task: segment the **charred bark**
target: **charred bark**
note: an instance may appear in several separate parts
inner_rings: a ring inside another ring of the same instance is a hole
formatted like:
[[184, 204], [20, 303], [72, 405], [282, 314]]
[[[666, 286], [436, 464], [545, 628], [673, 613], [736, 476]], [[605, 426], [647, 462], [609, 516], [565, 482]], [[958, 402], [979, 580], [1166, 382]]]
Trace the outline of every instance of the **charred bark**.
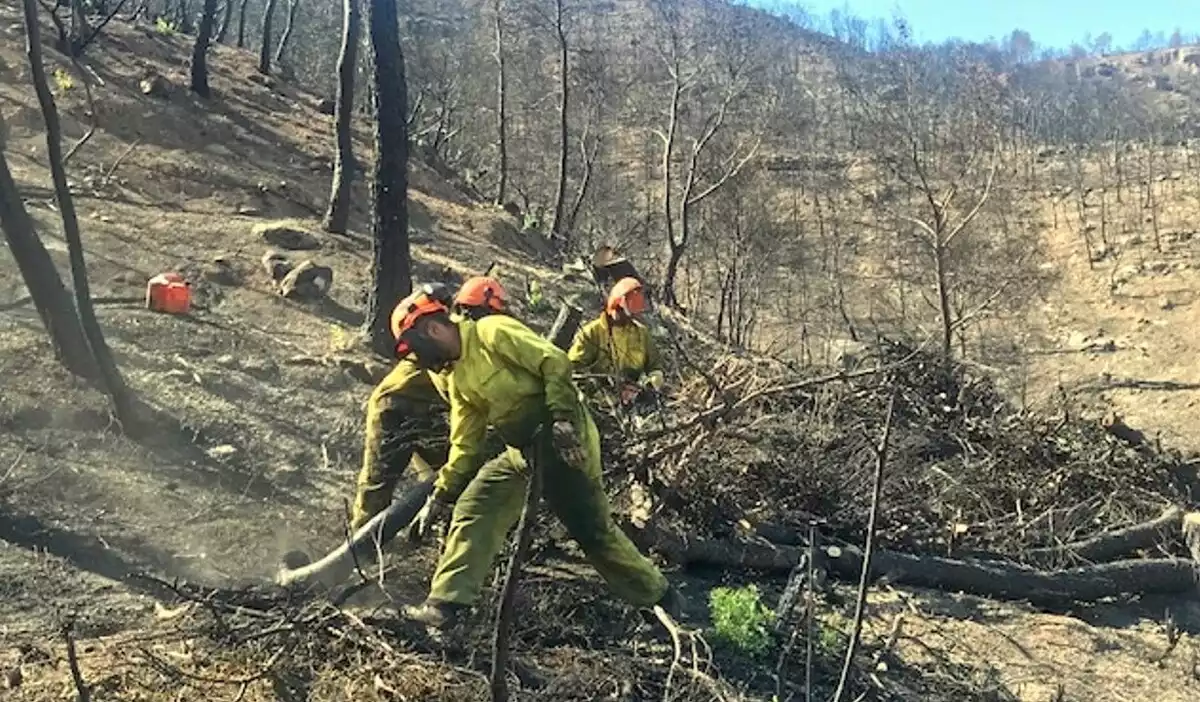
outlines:
[[508, 171], [507, 130], [507, 107], [506, 62], [503, 28], [503, 0], [494, 0], [493, 9], [494, 17], [495, 51], [494, 55], [497, 66], [497, 128], [498, 150], [498, 180], [496, 204], [503, 205], [506, 200]]
[[292, 35], [299, 6], [299, 0], [290, 0], [286, 24], [278, 45], [274, 58], [275, 63], [281, 64]]
[[23, 0], [27, 44], [26, 48], [33, 81], [45, 122], [49, 162], [68, 249], [77, 310], [82, 328], [106, 391], [110, 398], [117, 421], [128, 431], [136, 431], [132, 399], [107, 344], [92, 305], [81, 237], [75, 210], [66, 175], [61, 144], [61, 126], [42, 60], [40, 32], [37, 11], [37, 0]]
[[265, 75], [270, 73], [271, 67], [271, 52], [272, 18], [276, 2], [276, 0], [267, 0], [262, 21], [262, 32], [259, 61], [257, 67], [258, 72]]
[[[1185, 559], [1134, 559], [1054, 571], [1044, 571], [1021, 565], [996, 561], [964, 560], [877, 550], [870, 566], [869, 578], [873, 581], [886, 577], [890, 583], [958, 592], [1004, 600], [1025, 600], [1038, 605], [1057, 606], [1072, 602], [1088, 602], [1125, 595], [1194, 593], [1197, 584], [1196, 563]], [[655, 549], [677, 564], [788, 572], [801, 560], [802, 548], [745, 540], [705, 540], [656, 529], [637, 532], [634, 536], [642, 547]], [[863, 552], [854, 546], [827, 547], [823, 548], [825, 569], [840, 579], [851, 580], [861, 576]]]
[[24, 206], [4, 155], [4, 125], [0, 116], [0, 228], [48, 334], [57, 359], [74, 375], [94, 380], [98, 373], [73, 303], [48, 252], [37, 235], [34, 223]]
[[221, 43], [225, 41], [228, 32], [233, 20], [233, 9], [235, 0], [225, 0], [222, 7], [221, 21], [215, 35], [214, 42]]
[[199, 28], [193, 48], [191, 68], [191, 90], [204, 98], [208, 98], [211, 94], [208, 82], [207, 55], [211, 40], [216, 10], [216, 0], [204, 0], [203, 8]]
[[344, 234], [348, 228], [352, 185], [356, 166], [353, 154], [352, 130], [354, 94], [360, 26], [359, 0], [343, 0], [343, 27], [342, 42], [338, 62], [338, 83], [336, 101], [336, 151], [329, 205], [324, 218], [324, 228], [330, 232]]
[[245, 35], [246, 17], [248, 0], [240, 0], [238, 15], [238, 31], [236, 44], [237, 48], [244, 48], [245, 44]]
[[373, 284], [368, 300], [366, 320], [372, 348], [382, 355], [391, 355], [394, 343], [389, 328], [389, 318], [392, 307], [411, 290], [411, 257], [408, 234], [407, 189], [408, 134], [407, 125], [407, 89], [404, 59], [400, 44], [396, 0], [372, 0], [368, 17], [373, 59], [372, 94], [374, 98], [375, 122], [374, 136], [375, 160], [371, 182], [373, 243]]

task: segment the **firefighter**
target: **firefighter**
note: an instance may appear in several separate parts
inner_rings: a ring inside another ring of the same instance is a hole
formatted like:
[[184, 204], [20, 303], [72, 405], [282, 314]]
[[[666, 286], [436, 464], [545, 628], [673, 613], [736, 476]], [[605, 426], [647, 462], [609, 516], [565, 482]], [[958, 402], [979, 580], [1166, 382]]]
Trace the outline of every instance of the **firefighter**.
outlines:
[[513, 454], [522, 449], [542, 470], [544, 498], [614, 593], [635, 606], [649, 608], [659, 604], [672, 613], [679, 610], [678, 595], [655, 565], [641, 553], [613, 521], [601, 477], [599, 434], [571, 379], [571, 365], [565, 353], [512, 317], [493, 315], [480, 320], [452, 319], [444, 303], [428, 295], [410, 297], [408, 312], [399, 326], [400, 344], [413, 350], [421, 367], [446, 373], [450, 406], [450, 444], [448, 461], [439, 469], [433, 493], [412, 524], [417, 533], [425, 533], [449, 516], [449, 532], [425, 602], [405, 611], [410, 618], [437, 628], [451, 623], [475, 603], [509, 531], [520, 516], [528, 478], [528, 463], [514, 460], [478, 465], [477, 457], [489, 426], [495, 430]]
[[[363, 460], [357, 480], [356, 495], [351, 514], [351, 532], [355, 531], [390, 504], [396, 487], [408, 465], [413, 465], [420, 478], [430, 477], [434, 467], [442, 465], [448, 458], [448, 404], [442, 379], [420, 367], [403, 353], [399, 362], [373, 390], [367, 402]], [[452, 299], [448, 287], [438, 284], [424, 286], [421, 290], [426, 295], [452, 307], [455, 314], [469, 319], [480, 319], [490, 314], [507, 314], [507, 293], [495, 278], [475, 277], [466, 281]], [[394, 312], [391, 321], [394, 334], [401, 319]]]
[[630, 404], [647, 390], [658, 391], [664, 383], [664, 379], [659, 352], [649, 329], [639, 318], [648, 310], [643, 284], [637, 278], [627, 277], [618, 281], [611, 290], [604, 309], [598, 317], [582, 327], [576, 335], [568, 354], [575, 371], [609, 375], [620, 383], [620, 398], [623, 405]]

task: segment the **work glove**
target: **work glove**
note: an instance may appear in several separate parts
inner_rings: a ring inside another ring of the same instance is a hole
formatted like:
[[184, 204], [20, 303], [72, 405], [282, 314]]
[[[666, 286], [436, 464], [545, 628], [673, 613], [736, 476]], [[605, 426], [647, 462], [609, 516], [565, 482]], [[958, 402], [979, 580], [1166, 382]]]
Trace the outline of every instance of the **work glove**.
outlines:
[[553, 444], [561, 459], [573, 467], [581, 468], [587, 463], [587, 456], [581, 443], [579, 435], [573, 423], [566, 420], [557, 420], [552, 426], [552, 432]]
[[452, 504], [445, 501], [435, 492], [429, 496], [421, 509], [414, 517], [407, 527], [407, 537], [410, 542], [418, 543], [422, 541], [432, 532], [445, 523], [452, 512]]

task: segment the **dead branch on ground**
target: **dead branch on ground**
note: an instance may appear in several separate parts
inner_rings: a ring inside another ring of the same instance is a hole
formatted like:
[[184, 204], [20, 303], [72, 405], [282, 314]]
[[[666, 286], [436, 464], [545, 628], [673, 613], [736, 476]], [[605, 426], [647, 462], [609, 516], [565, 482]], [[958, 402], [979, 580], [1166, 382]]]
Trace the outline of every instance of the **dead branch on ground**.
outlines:
[[90, 690], [81, 673], [73, 632], [74, 626], [74, 618], [69, 618], [63, 623], [62, 632], [66, 644], [68, 664], [76, 692], [76, 702], [90, 702]]
[[888, 447], [895, 415], [896, 393], [894, 389], [889, 399], [882, 436], [876, 449], [876, 465], [872, 491], [871, 506], [862, 560], [861, 574], [858, 587], [852, 634], [847, 648], [837, 687], [832, 702], [840, 702], [844, 696], [860, 638], [870, 579], [870, 571], [874, 549], [881, 491], [887, 462]]
[[489, 680], [489, 686], [492, 702], [507, 702], [509, 695], [506, 678], [509, 654], [509, 642], [516, 588], [520, 578], [520, 570], [529, 548], [541, 496], [542, 469], [538, 458], [532, 450], [527, 452], [526, 460], [529, 465], [529, 476], [525, 498], [516, 534], [516, 541], [506, 571], [501, 593], [492, 646], [492, 662]]

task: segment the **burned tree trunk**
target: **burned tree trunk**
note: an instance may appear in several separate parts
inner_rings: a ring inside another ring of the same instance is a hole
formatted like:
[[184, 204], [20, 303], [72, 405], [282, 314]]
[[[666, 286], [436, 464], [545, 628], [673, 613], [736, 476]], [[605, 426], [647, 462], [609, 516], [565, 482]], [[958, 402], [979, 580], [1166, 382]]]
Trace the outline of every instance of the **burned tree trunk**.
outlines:
[[275, 8], [276, 0], [267, 0], [263, 15], [262, 26], [262, 34], [259, 60], [257, 68], [258, 72], [265, 75], [270, 73], [271, 65], [271, 44], [272, 16]]
[[411, 291], [411, 260], [408, 234], [407, 207], [407, 169], [408, 149], [407, 116], [407, 89], [404, 60], [400, 45], [396, 4], [395, 0], [375, 0], [370, 4], [369, 23], [373, 61], [372, 91], [375, 108], [375, 161], [371, 183], [374, 271], [374, 282], [368, 301], [366, 320], [372, 348], [382, 355], [391, 354], [394, 345], [389, 328], [389, 313], [398, 300]]
[[355, 163], [353, 153], [352, 129], [354, 93], [360, 25], [358, 0], [343, 0], [343, 24], [342, 43], [338, 61], [338, 82], [336, 102], [336, 138], [337, 144], [329, 204], [324, 220], [324, 228], [330, 232], [343, 234], [347, 231], [350, 211], [351, 187], [354, 177]]
[[[1027, 566], [997, 561], [947, 558], [878, 550], [870, 566], [870, 580], [886, 576], [891, 583], [959, 592], [1005, 600], [1026, 600], [1034, 604], [1057, 606], [1071, 602], [1089, 602], [1122, 595], [1191, 593], [1197, 589], [1196, 563], [1186, 559], [1132, 559], [1054, 571], [1042, 571]], [[738, 539], [714, 540], [698, 539], [660, 529], [648, 529], [635, 535], [640, 547], [658, 550], [675, 563], [782, 572], [789, 572], [801, 558], [801, 548]], [[823, 564], [832, 575], [849, 580], [861, 576], [863, 553], [856, 546], [825, 547]]]
[[286, 24], [278, 45], [274, 58], [275, 63], [281, 64], [285, 55], [286, 50], [293, 32], [299, 4], [299, 0], [290, 0]]
[[508, 170], [507, 129], [507, 106], [506, 61], [503, 28], [503, 0], [493, 0], [495, 43], [495, 58], [497, 65], [497, 118], [498, 162], [498, 180], [496, 204], [503, 205], [506, 199]]
[[240, 0], [238, 15], [238, 31], [236, 44], [237, 48], [244, 48], [245, 44], [245, 34], [246, 16], [248, 0]]
[[555, 0], [555, 33], [559, 55], [560, 82], [559, 87], [560, 98], [558, 134], [559, 140], [559, 153], [558, 174], [551, 230], [556, 235], [563, 236], [565, 198], [566, 198], [569, 138], [568, 131], [569, 87], [569, 55], [564, 14], [564, 0]]
[[216, 32], [214, 43], [221, 43], [225, 41], [227, 34], [233, 18], [233, 8], [235, 0], [224, 0], [220, 24]]
[[90, 379], [97, 377], [97, 370], [72, 301], [50, 256], [37, 235], [34, 224], [23, 204], [4, 155], [5, 126], [0, 115], [0, 228], [48, 334], [57, 359], [73, 374]]
[[210, 97], [210, 91], [208, 83], [207, 54], [210, 45], [216, 11], [216, 0], [204, 0], [203, 8], [199, 28], [193, 48], [191, 68], [191, 90], [204, 98]]
[[77, 309], [82, 328], [106, 391], [110, 397], [117, 420], [127, 431], [137, 430], [130, 393], [114, 361], [94, 312], [91, 299], [81, 236], [64, 165], [61, 143], [61, 125], [42, 61], [40, 30], [37, 12], [37, 0], [23, 0], [27, 44], [26, 48], [33, 81], [46, 125], [46, 136], [49, 161], [69, 255]]

